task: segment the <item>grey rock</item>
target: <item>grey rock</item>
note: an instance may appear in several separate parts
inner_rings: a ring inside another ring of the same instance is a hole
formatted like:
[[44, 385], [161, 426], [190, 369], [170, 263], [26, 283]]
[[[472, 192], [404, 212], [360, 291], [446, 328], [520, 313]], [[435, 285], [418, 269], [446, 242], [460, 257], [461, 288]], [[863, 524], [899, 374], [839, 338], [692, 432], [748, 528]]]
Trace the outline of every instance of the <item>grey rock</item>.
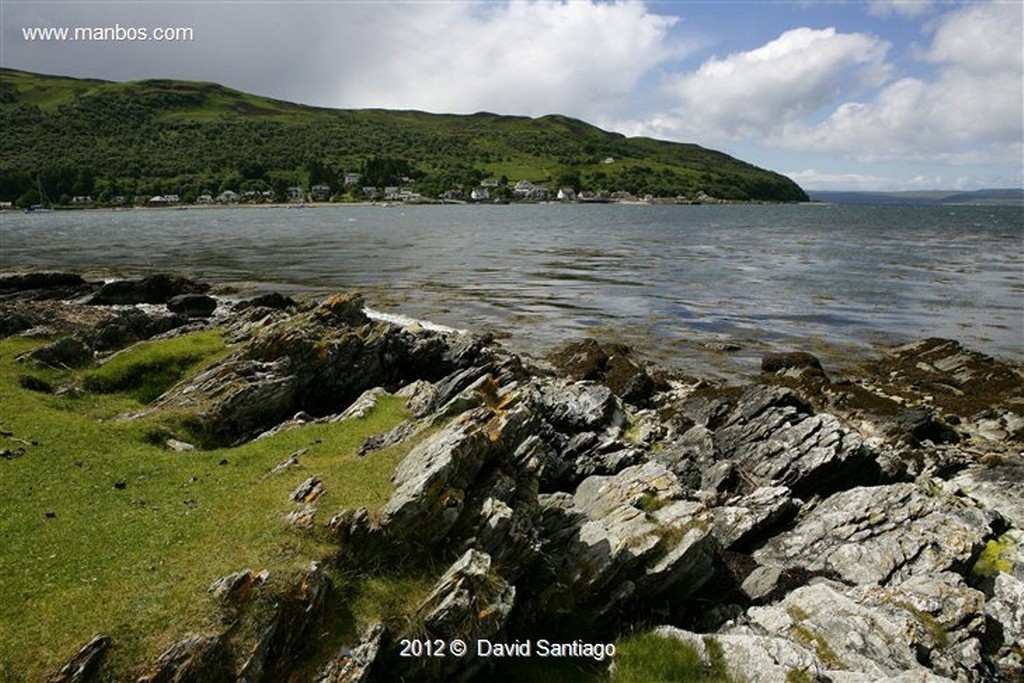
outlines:
[[988, 465], [976, 465], [963, 470], [950, 481], [959, 491], [988, 508], [996, 510], [1014, 526], [1019, 529], [1024, 529], [1024, 457], [1020, 458], [1008, 459]]
[[611, 425], [613, 417], [617, 414], [621, 414], [617, 399], [608, 387], [598, 384], [586, 382], [569, 383], [562, 381], [553, 381], [544, 384], [540, 389], [538, 401], [543, 417], [554, 426], [572, 433], [587, 431], [601, 431]]
[[992, 515], [950, 499], [930, 497], [913, 483], [874, 487], [860, 487], [834, 494], [812, 510], [791, 530], [774, 537], [753, 555], [760, 564], [786, 567], [800, 564], [813, 571], [830, 572], [853, 584], [881, 584], [896, 583], [917, 574], [930, 574], [951, 569], [963, 570], [984, 544], [984, 540], [991, 534]]
[[58, 673], [49, 677], [46, 683], [84, 683], [89, 680], [96, 669], [102, 656], [110, 645], [110, 637], [105, 635], [97, 635], [84, 646], [65, 664], [61, 668]]
[[557, 613], [586, 613], [597, 619], [611, 614], [624, 601], [649, 599], [668, 591], [676, 598], [683, 598], [699, 589], [712, 574], [712, 549], [709, 526], [702, 515], [703, 507], [700, 503], [674, 499], [684, 492], [674, 475], [660, 463], [650, 462], [625, 469], [612, 477], [590, 477], [583, 482], [572, 497], [562, 494], [541, 497], [541, 514], [539, 524], [544, 551], [552, 568], [548, 587], [541, 592], [539, 599], [547, 610]]
[[367, 627], [361, 635], [359, 643], [355, 647], [342, 649], [333, 659], [318, 672], [315, 683], [369, 683], [372, 679], [375, 663], [381, 658], [386, 629], [381, 623], [377, 622]]
[[394, 492], [381, 511], [380, 526], [390, 536], [419, 546], [437, 543], [446, 536], [459, 520], [466, 505], [467, 493], [485, 464], [500, 455], [516, 449], [528, 435], [529, 410], [521, 405], [498, 414], [489, 408], [478, 408], [455, 419], [443, 430], [414, 448], [399, 465], [393, 478]]
[[315, 475], [309, 477], [300, 484], [290, 495], [290, 500], [294, 502], [303, 502], [308, 503], [314, 501], [322, 495], [324, 491], [321, 478]]
[[799, 508], [799, 503], [792, 498], [790, 490], [785, 486], [778, 487], [760, 487], [748, 495], [734, 497], [721, 506], [710, 510], [710, 518], [714, 536], [723, 548], [729, 549], [754, 539], [763, 537], [767, 532], [794, 517]]
[[809, 405], [793, 392], [779, 388], [755, 386], [745, 392], [721, 428], [715, 430], [714, 439], [718, 456], [735, 462], [755, 485], [779, 484], [790, 487], [796, 496], [805, 497], [815, 494], [827, 494], [852, 485], [880, 483], [881, 471], [873, 450], [866, 446], [858, 434], [843, 428], [837, 417], [827, 414], [813, 414]]

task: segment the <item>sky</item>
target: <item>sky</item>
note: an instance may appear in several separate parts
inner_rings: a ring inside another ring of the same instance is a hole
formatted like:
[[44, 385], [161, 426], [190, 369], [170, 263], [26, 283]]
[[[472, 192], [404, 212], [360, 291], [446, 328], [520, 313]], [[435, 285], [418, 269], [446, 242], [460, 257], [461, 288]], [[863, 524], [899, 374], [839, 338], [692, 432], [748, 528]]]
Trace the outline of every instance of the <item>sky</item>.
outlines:
[[[211, 81], [245, 91], [311, 105], [342, 108], [378, 107], [448, 113], [492, 112], [521, 115], [566, 114], [618, 133], [700, 144], [790, 176], [807, 190], [970, 189], [1024, 186], [1023, 1], [947, 2], [933, 0], [725, 1], [470, 0], [377, 2], [343, 0], [209, 1], [0, 0], [0, 64], [5, 67], [71, 76], [119, 80], [170, 78]], [[145, 28], [150, 38], [158, 27], [191, 29], [191, 39], [176, 41], [63, 41], [26, 39], [26, 30], [34, 27]]]

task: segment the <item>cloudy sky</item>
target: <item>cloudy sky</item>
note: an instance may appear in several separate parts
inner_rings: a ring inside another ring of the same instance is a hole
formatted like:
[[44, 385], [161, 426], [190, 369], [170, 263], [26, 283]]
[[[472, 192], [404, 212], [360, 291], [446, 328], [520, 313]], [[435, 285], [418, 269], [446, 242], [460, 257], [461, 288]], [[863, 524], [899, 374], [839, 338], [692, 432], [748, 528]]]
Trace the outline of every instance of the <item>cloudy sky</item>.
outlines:
[[[57, 74], [118, 80], [163, 77], [213, 81], [246, 91], [309, 104], [334, 107], [380, 107], [463, 113], [482, 111], [524, 115], [567, 114], [622, 133], [702, 144], [789, 175], [807, 189], [893, 189], [1019, 187], [1023, 184], [1022, 1], [946, 2], [927, 0], [860, 0], [820, 2], [522, 0], [479, 2], [472, 0], [377, 2], [334, 0], [179, 2], [3, 0], [0, 63], [6, 67]], [[192, 41], [87, 43], [26, 40], [25, 28], [50, 27], [191, 27]]]

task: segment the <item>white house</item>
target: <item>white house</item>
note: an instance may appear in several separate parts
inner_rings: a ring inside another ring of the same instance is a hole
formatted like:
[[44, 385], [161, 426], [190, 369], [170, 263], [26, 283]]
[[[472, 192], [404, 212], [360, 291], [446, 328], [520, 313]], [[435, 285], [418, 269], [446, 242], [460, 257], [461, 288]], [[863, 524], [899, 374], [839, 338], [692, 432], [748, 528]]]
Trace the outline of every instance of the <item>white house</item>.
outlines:
[[470, 196], [471, 201], [482, 201], [486, 200], [490, 198], [490, 193], [488, 188], [484, 186], [480, 186], [473, 189]]
[[231, 190], [226, 190], [221, 193], [217, 196], [217, 201], [223, 203], [237, 203], [239, 200], [239, 195], [235, 192]]

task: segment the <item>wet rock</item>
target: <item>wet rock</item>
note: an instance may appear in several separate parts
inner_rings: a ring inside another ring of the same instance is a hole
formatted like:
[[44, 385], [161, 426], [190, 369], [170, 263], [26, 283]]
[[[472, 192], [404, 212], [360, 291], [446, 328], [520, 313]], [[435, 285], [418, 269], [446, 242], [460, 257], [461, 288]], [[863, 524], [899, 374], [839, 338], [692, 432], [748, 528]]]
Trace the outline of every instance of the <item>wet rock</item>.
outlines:
[[153, 670], [139, 678], [139, 683], [217, 683], [232, 678], [224, 648], [224, 638], [219, 635], [207, 636], [192, 634], [173, 645], [159, 657]]
[[964, 572], [992, 532], [993, 514], [948, 499], [929, 496], [916, 485], [907, 483], [875, 487], [860, 487], [834, 494], [805, 515], [794, 528], [775, 537], [754, 553], [754, 558], [761, 564], [784, 567], [799, 565], [811, 570], [829, 572], [853, 584], [894, 584], [916, 575], [951, 570]]
[[77, 652], [58, 672], [47, 679], [47, 683], [84, 683], [89, 680], [99, 663], [102, 656], [110, 645], [110, 638], [105, 635], [97, 635]]
[[235, 303], [233, 307], [236, 310], [245, 310], [253, 308], [266, 308], [279, 310], [284, 309], [294, 308], [297, 304], [292, 298], [277, 292], [273, 292], [260, 295]]
[[202, 318], [209, 317], [217, 307], [217, 301], [212, 297], [202, 294], [189, 293], [176, 295], [168, 299], [166, 305], [169, 311], [191, 318]]
[[33, 272], [20, 274], [6, 274], [0, 275], [0, 294], [8, 294], [14, 292], [21, 292], [29, 290], [41, 290], [78, 288], [88, 284], [79, 274], [62, 272]]
[[121, 280], [109, 282], [101, 287], [86, 303], [93, 305], [165, 304], [172, 297], [183, 294], [202, 294], [209, 290], [209, 285], [178, 276], [163, 274], [155, 274], [136, 280]]
[[577, 342], [572, 342], [555, 351], [549, 358], [554, 365], [570, 378], [578, 380], [593, 380], [606, 384], [616, 396], [630, 403], [641, 403], [649, 399], [655, 390], [656, 383], [642, 366], [632, 359], [632, 352], [629, 347], [621, 344], [603, 344], [591, 338]]
[[761, 366], [762, 372], [773, 373], [796, 371], [801, 374], [806, 370], [816, 374], [824, 374], [820, 360], [810, 353], [798, 351], [796, 352], [776, 353], [767, 355], [762, 359]]

